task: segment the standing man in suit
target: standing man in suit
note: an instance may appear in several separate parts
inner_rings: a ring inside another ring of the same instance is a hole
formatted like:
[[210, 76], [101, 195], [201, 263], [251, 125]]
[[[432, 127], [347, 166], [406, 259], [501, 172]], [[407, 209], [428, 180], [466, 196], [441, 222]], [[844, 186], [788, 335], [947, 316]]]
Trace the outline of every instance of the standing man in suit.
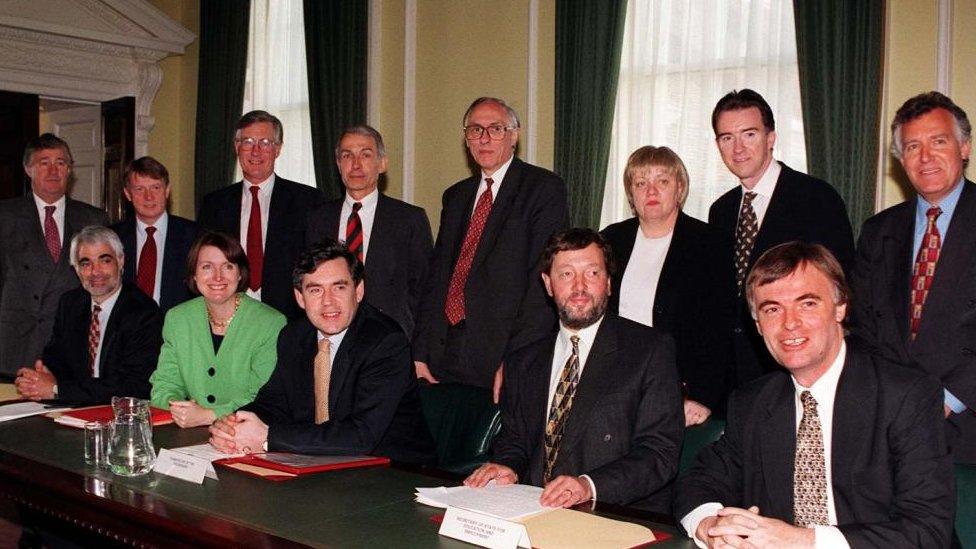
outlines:
[[712, 123], [720, 153], [726, 166], [739, 180], [740, 184], [717, 199], [710, 208], [708, 219], [726, 238], [727, 260], [733, 269], [738, 296], [733, 328], [736, 385], [742, 385], [778, 367], [765, 348], [750, 316], [743, 294], [743, 284], [750, 267], [763, 252], [780, 243], [796, 240], [823, 244], [832, 252], [846, 270], [850, 268], [854, 252], [853, 234], [843, 200], [832, 186], [825, 182], [794, 170], [773, 158], [773, 150], [776, 140], [775, 124], [771, 108], [761, 95], [749, 88], [729, 93], [719, 100], [712, 114]]
[[543, 505], [569, 507], [592, 499], [665, 513], [670, 511], [670, 485], [677, 472], [684, 420], [672, 338], [655, 329], [606, 312], [611, 289], [612, 249], [603, 237], [591, 229], [571, 229], [553, 236], [546, 247], [540, 264], [546, 290], [558, 306], [560, 324], [558, 332], [510, 357], [502, 407], [502, 430], [494, 446], [493, 462], [481, 466], [464, 483], [478, 488], [493, 479], [500, 484], [520, 482], [545, 487], [541, 500]]
[[976, 186], [963, 176], [971, 151], [971, 125], [965, 112], [947, 97], [935, 91], [909, 98], [897, 112], [892, 125], [892, 153], [900, 160], [917, 196], [867, 219], [862, 228], [852, 282], [854, 293], [853, 331], [871, 343], [874, 351], [886, 360], [913, 366], [938, 378], [943, 385], [947, 435], [956, 462], [976, 464], [976, 353], [972, 344], [976, 341], [976, 224]]
[[20, 369], [15, 383], [18, 391], [23, 397], [35, 400], [58, 399], [74, 404], [94, 405], [108, 403], [114, 395], [148, 398], [150, 389], [149, 377], [155, 368], [162, 341], [162, 316], [156, 303], [133, 285], [120, 281], [125, 258], [119, 238], [110, 228], [89, 225], [77, 233], [71, 241], [70, 257], [82, 286], [67, 292], [61, 297], [51, 337], [44, 349], [42, 358], [36, 361], [33, 367]]
[[168, 169], [152, 157], [146, 156], [129, 162], [124, 175], [124, 194], [133, 206], [136, 216], [111, 226], [120, 237], [129, 269], [123, 271], [123, 280], [135, 284], [147, 295], [156, 301], [164, 315], [171, 308], [191, 298], [186, 281], [186, 259], [198, 229], [194, 222], [168, 213], [167, 206], [170, 190]]
[[290, 322], [278, 336], [278, 364], [252, 403], [214, 423], [210, 428], [212, 445], [224, 452], [282, 451], [309, 454], [344, 455], [372, 454], [410, 463], [429, 464], [435, 460], [433, 442], [421, 412], [417, 381], [413, 373], [409, 340], [394, 320], [364, 302], [363, 264], [345, 246], [329, 238], [314, 245], [300, 257], [294, 271], [294, 295], [306, 315]]
[[78, 286], [78, 278], [69, 263], [68, 253], [61, 253], [75, 233], [87, 225], [104, 225], [108, 222], [105, 212], [66, 197], [73, 161], [68, 144], [53, 134], [45, 133], [29, 142], [25, 150], [23, 164], [31, 183], [31, 193], [26, 196], [0, 201], [0, 376], [12, 377], [19, 368], [31, 365], [40, 356], [45, 344], [50, 337], [58, 301], [63, 293]]
[[524, 162], [514, 156], [520, 128], [516, 112], [499, 98], [482, 97], [473, 102], [463, 117], [463, 133], [470, 156], [479, 167], [481, 173], [450, 186], [443, 194], [441, 220], [413, 346], [417, 376], [431, 383], [447, 381], [494, 389], [496, 403], [501, 386], [503, 356], [541, 339], [551, 332], [555, 319], [540, 282], [537, 262], [549, 236], [568, 227], [567, 191], [562, 179], [553, 173]]
[[945, 441], [941, 410], [942, 393], [936, 381], [920, 372], [878, 360], [853, 338], [845, 341], [843, 326], [849, 295], [842, 267], [825, 247], [793, 241], [770, 249], [756, 263], [747, 279], [747, 300], [770, 353], [786, 370], [775, 371], [734, 392], [729, 401], [727, 426], [722, 438], [699, 453], [696, 464], [678, 481], [675, 513], [688, 533], [701, 546], [748, 547], [948, 547], [951, 538], [954, 509], [953, 471]]
[[365, 301], [396, 320], [408, 336], [413, 334], [422, 291], [433, 246], [429, 221], [423, 209], [385, 195], [377, 189], [379, 175], [386, 172], [388, 162], [382, 136], [373, 127], [363, 125], [346, 128], [336, 146], [335, 157], [346, 191], [344, 198], [331, 201], [310, 210], [307, 219], [306, 242], [313, 243], [327, 237], [343, 241], [364, 265], [369, 282], [366, 286]]
[[295, 261], [304, 248], [305, 221], [308, 210], [324, 201], [322, 194], [316, 189], [278, 177], [275, 173], [275, 163], [283, 144], [283, 126], [278, 118], [264, 111], [257, 110], [246, 113], [238, 122], [234, 142], [235, 149], [243, 174], [243, 180], [227, 187], [213, 192], [204, 197], [197, 219], [201, 227], [238, 235], [249, 260], [251, 277], [248, 295], [274, 307], [290, 318], [298, 317], [300, 313], [292, 294], [291, 273]]

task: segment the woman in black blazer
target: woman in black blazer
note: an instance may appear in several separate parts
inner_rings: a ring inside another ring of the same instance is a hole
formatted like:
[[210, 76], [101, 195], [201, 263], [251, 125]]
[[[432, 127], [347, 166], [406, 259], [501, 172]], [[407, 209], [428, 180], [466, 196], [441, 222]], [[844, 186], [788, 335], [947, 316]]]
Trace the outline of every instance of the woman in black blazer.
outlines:
[[686, 168], [677, 154], [667, 147], [644, 146], [632, 153], [625, 168], [624, 184], [629, 203], [636, 216], [608, 226], [602, 232], [612, 246], [616, 262], [609, 308], [621, 316], [669, 332], [676, 341], [678, 372], [686, 392], [684, 409], [686, 426], [702, 423], [714, 412], [721, 413], [730, 380], [733, 291], [720, 234], [706, 224], [683, 213], [681, 208], [688, 193], [688, 177]]

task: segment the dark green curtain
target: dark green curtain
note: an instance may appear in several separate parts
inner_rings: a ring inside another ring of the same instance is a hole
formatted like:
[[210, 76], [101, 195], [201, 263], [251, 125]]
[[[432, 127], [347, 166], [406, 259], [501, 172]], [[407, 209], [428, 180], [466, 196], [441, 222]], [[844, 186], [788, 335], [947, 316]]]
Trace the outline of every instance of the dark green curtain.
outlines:
[[317, 185], [329, 199], [343, 196], [342, 185], [334, 160], [334, 151], [340, 131], [346, 126], [366, 123], [366, 71], [368, 40], [368, 4], [366, 0], [350, 0], [332, 1], [304, 0], [304, 20], [313, 152]]
[[569, 191], [571, 224], [599, 229], [615, 104], [623, 33], [626, 14], [627, 0], [556, 0], [555, 119], [554, 170], [565, 179]]
[[845, 200], [855, 233], [859, 232], [861, 223], [873, 213], [876, 182], [879, 139], [879, 110], [881, 102], [881, 82], [884, 0], [794, 0], [798, 61], [808, 166], [808, 172], [833, 184]]
[[200, 44], [195, 149], [195, 202], [198, 210], [205, 195], [232, 182], [235, 168], [235, 157], [232, 145], [235, 125], [241, 114], [246, 69], [250, 8], [250, 0], [206, 0], [200, 3]]

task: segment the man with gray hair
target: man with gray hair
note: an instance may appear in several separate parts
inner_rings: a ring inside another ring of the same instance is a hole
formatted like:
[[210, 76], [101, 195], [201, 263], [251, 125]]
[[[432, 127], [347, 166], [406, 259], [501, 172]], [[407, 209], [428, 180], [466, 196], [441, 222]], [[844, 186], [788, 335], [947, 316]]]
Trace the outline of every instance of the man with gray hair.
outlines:
[[413, 344], [416, 374], [431, 383], [446, 381], [493, 389], [496, 403], [501, 389], [504, 356], [549, 336], [557, 320], [542, 286], [537, 262], [550, 236], [569, 227], [567, 187], [560, 176], [514, 157], [521, 127], [516, 112], [501, 99], [483, 96], [472, 103], [463, 117], [462, 136], [472, 160], [479, 168], [478, 173], [449, 187], [443, 194], [441, 221]]
[[73, 161], [68, 143], [52, 134], [45, 133], [29, 142], [24, 152], [23, 167], [31, 181], [31, 192], [23, 196], [0, 201], [0, 376], [11, 378], [19, 368], [31, 364], [41, 352], [51, 333], [52, 323], [59, 299], [64, 292], [78, 287], [78, 279], [69, 264], [68, 256], [62, 250], [78, 230], [87, 225], [108, 223], [105, 212], [67, 196]]
[[15, 383], [18, 393], [25, 398], [36, 400], [59, 399], [67, 403], [88, 405], [109, 403], [113, 396], [128, 396], [148, 398], [150, 389], [149, 377], [155, 368], [162, 341], [162, 316], [156, 303], [135, 286], [121, 280], [124, 258], [123, 245], [113, 230], [99, 226], [87, 226], [75, 235], [70, 245], [70, 260], [83, 286], [67, 292], [61, 297], [54, 320], [53, 332], [41, 356], [32, 366], [19, 369]]
[[248, 295], [274, 307], [290, 318], [298, 317], [301, 312], [295, 301], [291, 284], [291, 271], [295, 261], [305, 247], [303, 235], [307, 210], [325, 201], [318, 189], [277, 177], [274, 166], [283, 146], [283, 127], [279, 119], [266, 111], [256, 110], [244, 114], [238, 122], [233, 145], [243, 174], [243, 180], [208, 194], [204, 197], [196, 220], [203, 228], [222, 231], [238, 237], [247, 254], [251, 275]]
[[310, 244], [329, 238], [344, 242], [365, 266], [367, 279], [365, 301], [396, 320], [408, 337], [413, 334], [423, 285], [426, 275], [433, 245], [428, 217], [423, 209], [385, 195], [378, 188], [380, 175], [386, 172], [388, 161], [382, 136], [377, 130], [367, 125], [357, 125], [344, 129], [335, 149], [335, 158], [345, 189], [345, 196], [311, 209], [307, 217], [305, 240]]
[[854, 332], [869, 342], [878, 355], [892, 362], [910, 365], [942, 380], [947, 436], [956, 463], [976, 463], [976, 283], [976, 186], [963, 175], [971, 150], [971, 125], [965, 112], [949, 98], [935, 91], [913, 96], [898, 109], [892, 124], [892, 153], [900, 161], [917, 195], [866, 220], [862, 229], [852, 278]]

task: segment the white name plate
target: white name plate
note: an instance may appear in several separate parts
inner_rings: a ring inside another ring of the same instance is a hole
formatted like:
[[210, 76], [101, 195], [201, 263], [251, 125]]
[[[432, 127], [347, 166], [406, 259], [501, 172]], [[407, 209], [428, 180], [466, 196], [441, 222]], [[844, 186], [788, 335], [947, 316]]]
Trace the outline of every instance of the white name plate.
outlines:
[[208, 460], [182, 453], [177, 452], [167, 449], [160, 449], [153, 470], [158, 473], [170, 476], [198, 484], [202, 484], [203, 480], [212, 466]]
[[499, 518], [463, 509], [448, 506], [440, 529], [439, 534], [490, 549], [515, 549], [519, 547], [531, 547], [524, 525]]

